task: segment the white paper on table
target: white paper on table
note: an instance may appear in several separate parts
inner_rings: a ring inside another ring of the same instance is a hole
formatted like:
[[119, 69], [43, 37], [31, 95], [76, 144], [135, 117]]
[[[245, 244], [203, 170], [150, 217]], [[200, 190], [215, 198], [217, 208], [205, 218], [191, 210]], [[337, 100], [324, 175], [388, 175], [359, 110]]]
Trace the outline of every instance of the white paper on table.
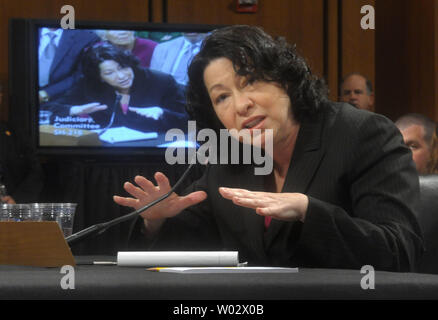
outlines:
[[239, 264], [237, 251], [149, 251], [145, 252], [141, 251], [130, 251], [126, 252], [118, 252], [117, 257], [117, 266], [142, 267], [154, 267], [158, 266], [167, 267], [212, 267], [235, 266]]
[[272, 267], [165, 267], [163, 268], [150, 268], [147, 270], [153, 271], [175, 273], [205, 273], [209, 274], [218, 273], [298, 273], [298, 268]]
[[[143, 132], [125, 127], [107, 128], [99, 137], [100, 140], [110, 143], [124, 142], [140, 140], [156, 139], [158, 136], [157, 132]], [[99, 133], [103, 130], [96, 130], [97, 133]]]
[[161, 144], [156, 147], [165, 148], [171, 148], [169, 147], [176, 148], [196, 148], [197, 146], [195, 142], [188, 140], [177, 140], [175, 141], [169, 142], [162, 144]]

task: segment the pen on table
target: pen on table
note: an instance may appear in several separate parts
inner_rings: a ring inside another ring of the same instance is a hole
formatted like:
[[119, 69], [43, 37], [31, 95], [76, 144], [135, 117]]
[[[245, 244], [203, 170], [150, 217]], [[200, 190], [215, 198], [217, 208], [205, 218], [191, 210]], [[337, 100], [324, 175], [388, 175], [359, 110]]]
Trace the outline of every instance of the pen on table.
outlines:
[[167, 268], [165, 267], [150, 267], [152, 268], [147, 268], [148, 271], [154, 271], [159, 272], [161, 270]]

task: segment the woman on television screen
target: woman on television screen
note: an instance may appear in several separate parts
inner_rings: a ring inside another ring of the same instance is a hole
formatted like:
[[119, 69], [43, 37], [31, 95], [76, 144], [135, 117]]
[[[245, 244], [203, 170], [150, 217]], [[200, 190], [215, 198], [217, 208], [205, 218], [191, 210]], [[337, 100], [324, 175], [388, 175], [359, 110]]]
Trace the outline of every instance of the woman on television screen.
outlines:
[[141, 67], [137, 58], [128, 51], [122, 50], [110, 44], [104, 43], [99, 43], [88, 49], [83, 56], [81, 63], [83, 75], [76, 85], [63, 96], [55, 101], [44, 106], [48, 110], [53, 113], [51, 122], [70, 120], [74, 122], [76, 118], [91, 117], [99, 130], [111, 127], [126, 127], [142, 131], [164, 131], [170, 128], [187, 128], [185, 110], [184, 87], [176, 83], [172, 76], [156, 71]]

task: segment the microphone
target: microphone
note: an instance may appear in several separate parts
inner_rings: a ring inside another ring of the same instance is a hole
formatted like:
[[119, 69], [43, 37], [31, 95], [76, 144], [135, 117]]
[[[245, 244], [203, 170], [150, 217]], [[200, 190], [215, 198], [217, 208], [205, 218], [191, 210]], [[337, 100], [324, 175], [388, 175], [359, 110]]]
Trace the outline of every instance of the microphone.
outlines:
[[193, 161], [185, 171], [181, 177], [171, 189], [170, 191], [153, 201], [143, 207], [123, 216], [114, 219], [109, 221], [93, 225], [76, 233], [69, 236], [65, 238], [66, 242], [70, 245], [79, 241], [95, 233], [101, 234], [105, 232], [109, 228], [116, 225], [134, 218], [138, 216], [142, 212], [148, 209], [157, 204], [171, 195], [187, 176], [189, 172], [196, 162], [197, 161]]
[[97, 135], [100, 136], [108, 130], [112, 125], [114, 121], [116, 110], [116, 109], [120, 103], [122, 96], [116, 93], [116, 98], [113, 107], [113, 111], [111, 115], [108, 125]]

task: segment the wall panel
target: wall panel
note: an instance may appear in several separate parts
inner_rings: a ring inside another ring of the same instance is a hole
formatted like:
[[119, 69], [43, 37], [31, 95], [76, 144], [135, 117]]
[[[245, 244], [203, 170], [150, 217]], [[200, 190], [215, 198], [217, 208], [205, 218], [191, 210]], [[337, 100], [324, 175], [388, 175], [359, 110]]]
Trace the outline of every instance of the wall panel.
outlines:
[[378, 111], [387, 115], [394, 120], [404, 114], [412, 112], [425, 114], [438, 122], [438, 37], [437, 33], [438, 19], [438, 0], [413, 1], [407, 0], [387, 0], [376, 4], [377, 31], [376, 42], [376, 82], [379, 93], [376, 98], [379, 107]]
[[362, 30], [360, 23], [363, 16], [360, 11], [362, 6], [367, 5], [375, 6], [375, 0], [357, 0], [351, 1], [347, 0], [343, 0], [340, 5], [339, 11], [341, 16], [340, 26], [341, 30], [340, 37], [340, 50], [339, 54], [340, 64], [339, 82], [345, 76], [352, 72], [358, 72], [362, 74], [371, 81], [374, 87], [375, 81], [375, 30], [370, 29]]
[[340, 74], [340, 61], [339, 57], [340, 47], [340, 34], [339, 16], [340, 18], [339, 9], [340, 5], [338, 0], [327, 0], [325, 8], [325, 43], [324, 66], [324, 73], [329, 89], [329, 98], [332, 100], [338, 100], [338, 89]]
[[226, 0], [217, 0], [213, 1], [197, 0], [185, 1], [187, 0], [167, 0], [167, 22], [172, 23], [230, 24], [242, 24], [257, 25], [263, 27], [269, 34], [280, 36], [284, 36], [289, 42], [296, 43], [301, 54], [306, 57], [313, 70], [319, 75], [323, 75], [324, 67], [324, 0], [272, 0], [268, 1], [264, 0], [259, 0], [259, 8], [257, 13], [236, 13], [234, 5], [236, 1]]

